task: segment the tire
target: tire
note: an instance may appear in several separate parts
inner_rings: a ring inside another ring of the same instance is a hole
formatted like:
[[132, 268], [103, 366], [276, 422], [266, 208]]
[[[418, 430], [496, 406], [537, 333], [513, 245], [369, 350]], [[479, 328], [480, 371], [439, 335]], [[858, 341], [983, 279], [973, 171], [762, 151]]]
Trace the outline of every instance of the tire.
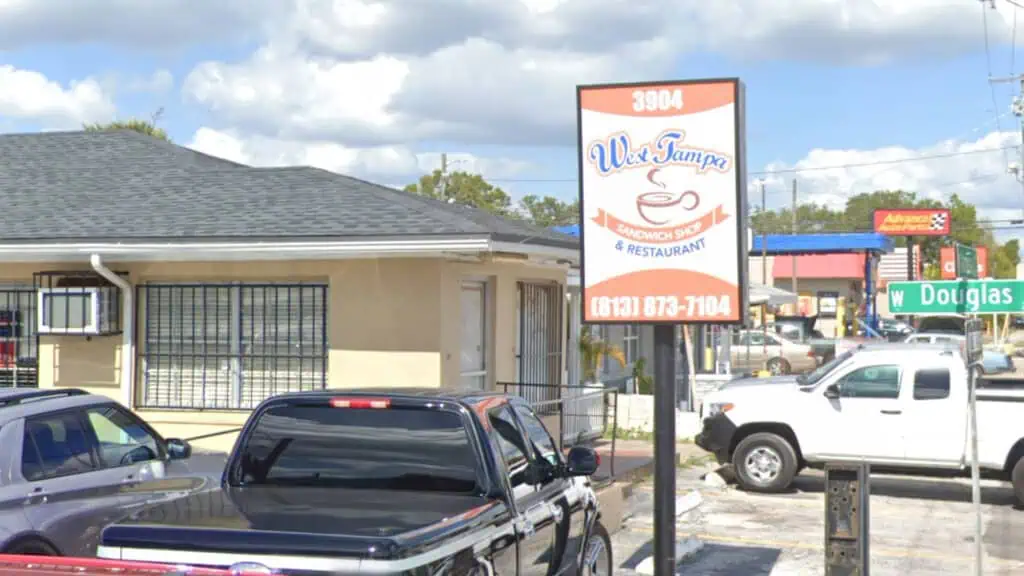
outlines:
[[791, 373], [791, 367], [787, 360], [778, 356], [777, 358], [773, 358], [767, 361], [766, 368], [772, 375], [786, 375]]
[[752, 434], [741, 440], [735, 450], [732, 459], [737, 482], [742, 489], [753, 492], [776, 493], [784, 491], [790, 487], [799, 467], [798, 459], [794, 448], [787, 440], [776, 434], [765, 432]]
[[39, 556], [60, 556], [59, 552], [47, 543], [37, 539], [31, 538], [15, 541], [3, 550], [3, 554]]
[[1011, 471], [1010, 478], [1016, 503], [1018, 507], [1024, 507], [1024, 457], [1018, 459]]
[[611, 540], [607, 529], [597, 520], [585, 546], [582, 564], [579, 572], [579, 576], [612, 576], [614, 569]]

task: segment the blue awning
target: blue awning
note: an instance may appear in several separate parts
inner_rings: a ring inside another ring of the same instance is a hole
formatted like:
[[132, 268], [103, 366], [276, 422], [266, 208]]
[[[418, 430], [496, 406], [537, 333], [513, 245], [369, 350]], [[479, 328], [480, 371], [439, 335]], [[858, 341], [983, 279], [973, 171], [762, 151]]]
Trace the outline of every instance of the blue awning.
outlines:
[[891, 238], [885, 235], [877, 233], [824, 233], [818, 234], [776, 235], [754, 236], [751, 254], [761, 254], [763, 238], [767, 238], [766, 251], [768, 255], [816, 254], [827, 253], [859, 253], [863, 252], [882, 253], [889, 253], [893, 251], [894, 244]]

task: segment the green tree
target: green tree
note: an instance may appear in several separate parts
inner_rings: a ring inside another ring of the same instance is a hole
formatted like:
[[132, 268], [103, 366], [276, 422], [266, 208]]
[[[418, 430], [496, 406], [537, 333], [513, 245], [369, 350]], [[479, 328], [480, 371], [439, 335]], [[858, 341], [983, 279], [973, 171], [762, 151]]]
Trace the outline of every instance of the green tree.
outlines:
[[579, 223], [579, 208], [578, 201], [567, 203], [550, 196], [540, 197], [533, 195], [527, 195], [519, 202], [525, 216], [535, 224], [542, 227], [564, 226]]
[[581, 328], [578, 343], [578, 347], [580, 354], [580, 361], [585, 383], [596, 383], [601, 366], [605, 357], [612, 359], [622, 367], [626, 367], [626, 359], [622, 350], [616, 346], [600, 339], [594, 334], [591, 326], [586, 325]]
[[156, 126], [154, 122], [140, 119], [130, 119], [126, 120], [118, 120], [103, 124], [99, 123], [87, 124], [83, 125], [84, 131], [93, 131], [132, 130], [149, 136], [167, 141], [171, 141], [165, 130]]
[[504, 190], [489, 183], [480, 175], [463, 172], [453, 172], [448, 174], [445, 185], [442, 186], [442, 172], [436, 169], [433, 173], [422, 176], [417, 183], [406, 186], [405, 191], [437, 199], [475, 207], [500, 216], [509, 217], [517, 216], [511, 197]]

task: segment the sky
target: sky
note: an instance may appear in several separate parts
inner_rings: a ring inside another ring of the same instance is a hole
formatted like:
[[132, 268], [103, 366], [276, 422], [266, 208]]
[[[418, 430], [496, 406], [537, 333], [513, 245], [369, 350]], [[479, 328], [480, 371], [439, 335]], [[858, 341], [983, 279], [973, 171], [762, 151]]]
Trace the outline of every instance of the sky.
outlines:
[[[1009, 107], [1021, 85], [988, 80], [1024, 72], [1024, 8], [1005, 0], [865, 0], [205, 0], [0, 0], [0, 133], [79, 129], [83, 123], [153, 116], [177, 143], [217, 156], [255, 165], [311, 165], [399, 187], [440, 166], [440, 153], [448, 154], [450, 169], [477, 172], [518, 198], [531, 193], [570, 200], [577, 195], [575, 88], [577, 84], [738, 76], [746, 83], [748, 164], [752, 202], [759, 203], [758, 180], [764, 181], [769, 209], [789, 204], [795, 178], [800, 201], [840, 207], [851, 194], [899, 188], [944, 201], [955, 192], [996, 223], [1024, 217], [1024, 187], [1006, 170], [1020, 159], [1021, 130]], [[1016, 236], [1021, 230], [999, 230], [1001, 240]]]

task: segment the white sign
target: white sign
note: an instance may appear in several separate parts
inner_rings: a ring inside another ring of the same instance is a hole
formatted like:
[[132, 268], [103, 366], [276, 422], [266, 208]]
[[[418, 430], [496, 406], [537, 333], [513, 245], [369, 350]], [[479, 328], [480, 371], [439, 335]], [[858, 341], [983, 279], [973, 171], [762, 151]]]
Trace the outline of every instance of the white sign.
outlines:
[[636, 84], [582, 86], [577, 89], [582, 253], [583, 321], [588, 322], [631, 323], [689, 323], [742, 324], [746, 316], [747, 247], [743, 85], [738, 79], [725, 79]]

